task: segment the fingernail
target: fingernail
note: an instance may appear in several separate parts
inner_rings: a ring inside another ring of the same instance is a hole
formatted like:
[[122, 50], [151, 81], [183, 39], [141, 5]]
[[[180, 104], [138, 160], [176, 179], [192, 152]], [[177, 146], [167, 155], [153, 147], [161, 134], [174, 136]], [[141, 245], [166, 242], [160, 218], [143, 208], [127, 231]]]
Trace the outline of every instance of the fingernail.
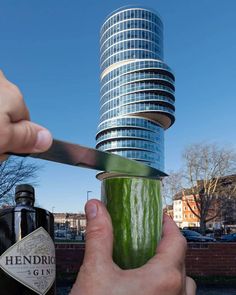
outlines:
[[52, 141], [52, 137], [50, 132], [47, 130], [45, 129], [38, 132], [37, 137], [36, 143], [34, 147], [35, 151], [43, 151], [47, 149], [50, 145]]
[[97, 215], [97, 211], [98, 209], [96, 204], [92, 202], [88, 202], [86, 205], [85, 209], [86, 213], [86, 216], [88, 220], [94, 219]]

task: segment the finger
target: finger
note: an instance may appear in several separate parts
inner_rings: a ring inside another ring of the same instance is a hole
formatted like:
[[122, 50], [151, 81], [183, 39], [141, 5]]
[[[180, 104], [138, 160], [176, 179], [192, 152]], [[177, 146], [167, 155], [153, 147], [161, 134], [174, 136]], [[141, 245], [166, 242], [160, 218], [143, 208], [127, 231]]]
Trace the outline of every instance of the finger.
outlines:
[[165, 215], [164, 214], [163, 221], [163, 235], [157, 249], [157, 253], [148, 263], [155, 265], [155, 263], [158, 267], [159, 261], [162, 261], [163, 263], [167, 263], [171, 262], [174, 266], [176, 266], [182, 270], [183, 270], [184, 264], [185, 255], [187, 246], [185, 238], [183, 237], [175, 223], [169, 216]]
[[49, 131], [41, 126], [38, 125], [26, 120], [23, 120], [17, 123], [9, 123], [7, 116], [0, 116], [0, 139], [1, 137], [0, 146], [0, 155], [7, 152], [20, 153], [31, 153], [42, 152], [48, 149], [52, 143], [52, 137]]
[[173, 257], [173, 260], [176, 261], [180, 260], [182, 261], [185, 257], [187, 246], [186, 240], [181, 233], [179, 229], [175, 223], [169, 216], [165, 215], [164, 214], [163, 221], [163, 235], [159, 245], [157, 249], [157, 255], [162, 255], [167, 257], [169, 256]]
[[5, 77], [2, 70], [0, 70], [0, 79], [5, 78]]
[[186, 295], [195, 295], [196, 293], [196, 291], [197, 287], [195, 282], [192, 278], [188, 277], [186, 277]]
[[16, 122], [25, 119], [29, 120], [29, 113], [24, 101], [23, 96], [21, 92], [18, 87], [6, 79], [3, 73], [0, 70], [0, 112], [9, 116], [11, 122]]
[[104, 205], [100, 201], [96, 200], [89, 200], [86, 205], [85, 208], [87, 220], [86, 233], [86, 244], [85, 251], [84, 264], [100, 265], [106, 263], [112, 262], [113, 235], [112, 230], [112, 226], [110, 217]]

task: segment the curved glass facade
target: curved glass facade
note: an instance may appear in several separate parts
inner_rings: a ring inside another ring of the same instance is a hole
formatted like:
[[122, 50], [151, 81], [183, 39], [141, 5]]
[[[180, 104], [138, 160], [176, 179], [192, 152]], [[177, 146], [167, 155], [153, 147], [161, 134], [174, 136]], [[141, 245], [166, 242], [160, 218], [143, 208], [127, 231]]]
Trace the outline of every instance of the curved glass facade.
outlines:
[[137, 7], [124, 7], [114, 12], [107, 17], [101, 29], [100, 36], [100, 57], [101, 79], [100, 108], [100, 121], [96, 138], [97, 142], [97, 148], [105, 151], [109, 151], [126, 157], [140, 161], [164, 171], [164, 130], [168, 128], [174, 123], [175, 117], [175, 98], [174, 75], [171, 70], [163, 61], [163, 25], [158, 15], [153, 11], [145, 8]]

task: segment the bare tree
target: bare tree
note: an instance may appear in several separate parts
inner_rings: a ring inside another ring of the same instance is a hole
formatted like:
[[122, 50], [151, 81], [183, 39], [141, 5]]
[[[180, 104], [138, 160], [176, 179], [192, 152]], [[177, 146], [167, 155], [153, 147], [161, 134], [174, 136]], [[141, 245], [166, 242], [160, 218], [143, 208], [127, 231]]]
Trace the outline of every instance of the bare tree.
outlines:
[[[196, 211], [190, 205], [187, 197], [186, 199], [188, 206], [193, 214], [199, 218], [200, 222], [200, 228], [203, 234], [205, 233], [206, 227], [206, 223], [216, 218], [221, 212], [227, 198], [223, 192], [226, 188], [222, 186], [226, 175], [234, 174], [236, 170], [236, 153], [230, 149], [222, 148], [214, 144], [195, 144], [188, 147], [183, 154], [186, 180], [189, 188], [196, 204]], [[227, 187], [227, 193], [228, 196], [233, 194], [235, 190], [235, 183], [233, 183]], [[184, 189], [182, 193], [186, 193]]]
[[168, 176], [166, 177], [162, 180], [162, 193], [164, 204], [166, 205], [170, 203], [172, 203], [173, 199], [174, 196], [182, 190], [183, 184], [183, 173], [180, 169], [179, 171], [172, 171], [168, 172]]
[[6, 161], [0, 164], [0, 206], [4, 204], [10, 204], [14, 203], [14, 189], [17, 184], [25, 182], [29, 182], [31, 179], [31, 184], [36, 184], [36, 173], [41, 167], [33, 163], [31, 163], [25, 159], [19, 159], [15, 157], [9, 157]]

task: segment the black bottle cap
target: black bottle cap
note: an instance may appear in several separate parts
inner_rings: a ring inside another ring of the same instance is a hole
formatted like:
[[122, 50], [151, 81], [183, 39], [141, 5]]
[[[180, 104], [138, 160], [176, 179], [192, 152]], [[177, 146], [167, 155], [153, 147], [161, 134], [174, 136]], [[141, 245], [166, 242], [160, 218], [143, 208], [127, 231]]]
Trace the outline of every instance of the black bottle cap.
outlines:
[[17, 200], [19, 198], [32, 198], [30, 199], [35, 200], [35, 192], [34, 187], [28, 184], [19, 184], [21, 185], [17, 185], [15, 189], [15, 200]]

